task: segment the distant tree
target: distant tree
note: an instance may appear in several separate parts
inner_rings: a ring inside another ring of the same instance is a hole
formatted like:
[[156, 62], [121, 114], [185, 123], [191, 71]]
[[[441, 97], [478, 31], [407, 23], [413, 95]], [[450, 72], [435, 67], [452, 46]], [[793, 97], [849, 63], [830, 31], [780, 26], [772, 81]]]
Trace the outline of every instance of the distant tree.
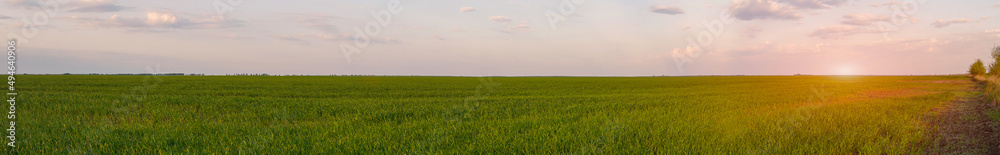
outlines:
[[969, 74], [974, 75], [972, 76], [982, 75], [986, 74], [986, 70], [981, 60], [977, 59], [977, 61], [970, 66]]
[[990, 67], [989, 71], [989, 75], [996, 75], [1000, 74], [1000, 66], [998, 66], [998, 62], [1000, 62], [1000, 46], [995, 46], [991, 54], [995, 61], [994, 62]]

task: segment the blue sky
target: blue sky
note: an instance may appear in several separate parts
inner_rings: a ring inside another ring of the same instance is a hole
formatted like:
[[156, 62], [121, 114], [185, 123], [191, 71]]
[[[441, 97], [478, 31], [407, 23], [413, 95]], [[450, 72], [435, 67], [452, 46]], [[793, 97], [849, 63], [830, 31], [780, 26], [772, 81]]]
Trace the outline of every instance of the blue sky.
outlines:
[[[297, 74], [360, 74], [399, 75], [618, 76], [731, 74], [947, 74], [964, 72], [975, 59], [988, 59], [990, 47], [1000, 42], [1000, 24], [994, 16], [1000, 14], [1000, 1], [946, 1], [774, 0], [660, 1], [551, 0], [547, 1], [517, 0], [496, 1], [476, 0], [418, 0], [384, 1], [343, 0], [333, 1], [276, 1], [244, 0], [236, 4], [226, 0], [126, 1], [100, 0], [5, 0], [0, 7], [0, 30], [21, 38], [19, 64], [21, 73], [145, 73], [149, 67], [161, 72], [221, 74], [240, 73]], [[355, 45], [356, 28], [364, 29], [367, 23], [379, 22], [371, 13], [391, 9], [386, 5], [397, 1], [400, 9], [378, 33], [370, 37], [370, 45], [346, 55], [341, 49], [342, 44]], [[711, 42], [697, 47], [688, 45], [688, 38], [698, 39], [703, 34], [712, 34]], [[732, 19], [720, 27], [704, 26], [720, 19]], [[219, 12], [219, 3], [233, 8]], [[36, 23], [33, 17], [43, 17], [49, 20]], [[37, 34], [29, 35], [25, 30], [37, 29]], [[561, 9], [574, 8], [563, 14]], [[722, 12], [734, 16], [719, 16]]]

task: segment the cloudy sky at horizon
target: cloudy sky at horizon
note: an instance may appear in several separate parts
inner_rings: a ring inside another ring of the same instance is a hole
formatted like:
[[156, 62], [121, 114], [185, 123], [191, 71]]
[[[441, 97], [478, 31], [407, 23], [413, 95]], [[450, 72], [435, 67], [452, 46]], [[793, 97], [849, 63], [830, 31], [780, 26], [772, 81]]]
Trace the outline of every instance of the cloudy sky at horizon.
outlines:
[[[1000, 1], [952, 1], [930, 0], [920, 1], [875, 0], [719, 0], [697, 1], [659, 0], [649, 1], [627, 0], [510, 0], [498, 1], [476, 0], [400, 0], [398, 13], [394, 13], [379, 33], [370, 36], [370, 44], [347, 54], [341, 48], [342, 44], [355, 45], [355, 36], [370, 23], [379, 23], [372, 13], [391, 9], [389, 0], [307, 0], [285, 1], [244, 0], [237, 5], [224, 0], [179, 0], [173, 1], [127, 0], [51, 0], [2, 0], [0, 6], [0, 31], [19, 39], [18, 67], [20, 73], [145, 73], [149, 67], [162, 72], [221, 74], [244, 73], [293, 74], [451, 75], [468, 76], [496, 75], [513, 76], [614, 76], [693, 75], [857, 74], [894, 75], [964, 73], [976, 58], [991, 63], [989, 49], [1000, 41]], [[709, 34], [711, 40], [698, 48], [689, 47], [689, 38], [704, 42], [708, 39], [702, 34]], [[43, 22], [33, 19], [41, 16], [52, 16]], [[232, 7], [231, 11], [218, 12], [221, 3], [222, 8]], [[720, 26], [714, 21], [732, 19]]]

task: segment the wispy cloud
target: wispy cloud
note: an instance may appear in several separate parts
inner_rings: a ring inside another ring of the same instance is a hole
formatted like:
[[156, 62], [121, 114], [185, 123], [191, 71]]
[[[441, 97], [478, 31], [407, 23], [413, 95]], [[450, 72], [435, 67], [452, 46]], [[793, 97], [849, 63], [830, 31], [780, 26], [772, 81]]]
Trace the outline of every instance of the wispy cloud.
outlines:
[[898, 5], [901, 3], [897, 1], [893, 1], [891, 2], [882, 3], [876, 4], [872, 4], [869, 6], [874, 7], [881, 7], [894, 5]]
[[76, 8], [69, 11], [76, 12], [115, 12], [124, 10], [130, 8], [116, 4], [116, 1], [112, 0], [83, 0], [79, 1], [74, 1], [68, 5]]
[[512, 30], [529, 31], [531, 30], [530, 26], [524, 24], [520, 24], [518, 25], [512, 26], [508, 26], [508, 29]]
[[842, 4], [844, 4], [844, 0], [784, 0], [783, 2], [799, 8], [810, 9], [817, 9], [828, 8], [834, 6], [838, 6]]
[[875, 30], [865, 29], [860, 27], [848, 25], [834, 25], [828, 26], [821, 27], [809, 34], [808, 36], [813, 37], [818, 37], [822, 39], [838, 39], [845, 38], [852, 35], [866, 33], [875, 33], [880, 32]]
[[[980, 20], [978, 20], [966, 18], [957, 18], [953, 19], [941, 19], [937, 20], [930, 24], [938, 28], [942, 28], [947, 27], [953, 24], [955, 24], [968, 23], [982, 21]], [[990, 18], [983, 18], [982, 20], [986, 20]]]
[[[336, 42], [354, 39], [348, 35], [350, 34], [334, 34], [336, 35], [320, 34], [297, 33], [295, 34], [286, 34], [274, 35], [273, 38], [279, 40], [293, 42], [303, 44], [310, 44], [314, 42]], [[401, 40], [391, 37], [370, 37], [371, 43], [380, 44], [388, 44], [401, 43]]]
[[238, 34], [234, 34], [230, 33], [231, 34], [226, 34], [216, 35], [214, 36], [219, 37], [234, 40], [247, 40], [256, 39], [256, 37], [245, 35]]
[[769, 41], [765, 41], [765, 42], [747, 46], [727, 50], [719, 51], [722, 52], [729, 53], [736, 56], [751, 56], [771, 54], [790, 53], [818, 52], [823, 49], [821, 48], [826, 44], [808, 44], [786, 43], [774, 43]]
[[[115, 0], [74, 0], [76, 1], [65, 2], [58, 6], [59, 8], [68, 10], [71, 12], [93, 13], [110, 12], [116, 12], [125, 10], [131, 8], [126, 6], [118, 5]], [[34, 0], [7, 0], [5, 3], [10, 6], [12, 6], [24, 9], [41, 9], [43, 4], [38, 1]]]
[[860, 50], [869, 51], [885, 52], [890, 53], [901, 53], [924, 52], [932, 52], [938, 49], [946, 48], [948, 45], [961, 40], [950, 40], [934, 38], [922, 38], [918, 39], [911, 39], [888, 41], [874, 42], [863, 44], [856, 45], [856, 49]]
[[7, 0], [5, 3], [10, 6], [18, 7], [24, 9], [31, 9], [40, 8], [41, 6], [37, 1], [33, 0]]
[[874, 23], [872, 22], [883, 21], [889, 21], [890, 17], [886, 15], [864, 14], [849, 14], [842, 17], [846, 20], [841, 22], [843, 24], [851, 25], [864, 26], [872, 25]]
[[661, 6], [655, 6], [651, 7], [651, 12], [657, 13], [674, 15], [679, 14], [684, 14], [684, 12], [681, 8], [669, 6], [665, 6], [659, 5]]
[[739, 0], [729, 5], [728, 10], [737, 18], [743, 20], [766, 19], [795, 20], [801, 19], [803, 16], [795, 11], [795, 8], [789, 5], [776, 2], [772, 0]]
[[113, 15], [109, 18], [93, 18], [74, 16], [69, 17], [86, 25], [96, 28], [131, 28], [136, 30], [156, 32], [169, 30], [172, 29], [204, 29], [227, 28], [244, 26], [242, 21], [225, 18], [219, 18], [212, 16], [208, 16], [200, 18], [196, 18], [188, 19], [177, 16], [176, 14], [169, 11], [147, 11], [145, 17], [123, 17], [117, 14]]
[[312, 44], [304, 39], [303, 40], [303, 36], [299, 35], [295, 35], [284, 34], [280, 35], [274, 36], [275, 39], [285, 41], [296, 43], [304, 45], [307, 45]]
[[728, 10], [736, 17], [741, 20], [767, 19], [786, 20], [798, 20], [804, 17], [800, 12], [806, 12], [815, 9], [828, 9], [846, 4], [848, 0], [737, 0], [728, 6]]
[[292, 14], [292, 15], [300, 25], [306, 28], [309, 28], [321, 31], [322, 32], [331, 34], [331, 35], [341, 33], [338, 27], [332, 24], [333, 20], [340, 18], [338, 17], [329, 15], [317, 14]]
[[474, 7], [462, 7], [458, 10], [461, 12], [471, 12], [476, 11], [476, 8]]
[[762, 28], [760, 26], [754, 25], [750, 25], [746, 27], [745, 27], [742, 32], [742, 35], [747, 38], [756, 38], [758, 33], [762, 32]]
[[511, 18], [504, 16], [493, 16], [488, 19], [491, 21], [502, 23], [507, 23], [511, 21]]

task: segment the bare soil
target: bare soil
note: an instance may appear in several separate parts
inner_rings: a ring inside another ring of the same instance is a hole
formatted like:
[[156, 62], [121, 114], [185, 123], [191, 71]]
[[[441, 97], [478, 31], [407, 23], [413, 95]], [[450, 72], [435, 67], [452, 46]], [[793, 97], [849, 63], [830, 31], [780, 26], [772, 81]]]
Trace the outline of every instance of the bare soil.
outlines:
[[925, 154], [1000, 154], [1000, 135], [998, 135], [1000, 128], [987, 114], [987, 111], [997, 108], [994, 104], [988, 102], [986, 97], [982, 90], [984, 86], [981, 84], [969, 82], [971, 83], [962, 83], [968, 86], [966, 93], [962, 93], [958, 98], [947, 103], [942, 107], [934, 111], [938, 116], [931, 120], [929, 127], [932, 132], [932, 140]]

